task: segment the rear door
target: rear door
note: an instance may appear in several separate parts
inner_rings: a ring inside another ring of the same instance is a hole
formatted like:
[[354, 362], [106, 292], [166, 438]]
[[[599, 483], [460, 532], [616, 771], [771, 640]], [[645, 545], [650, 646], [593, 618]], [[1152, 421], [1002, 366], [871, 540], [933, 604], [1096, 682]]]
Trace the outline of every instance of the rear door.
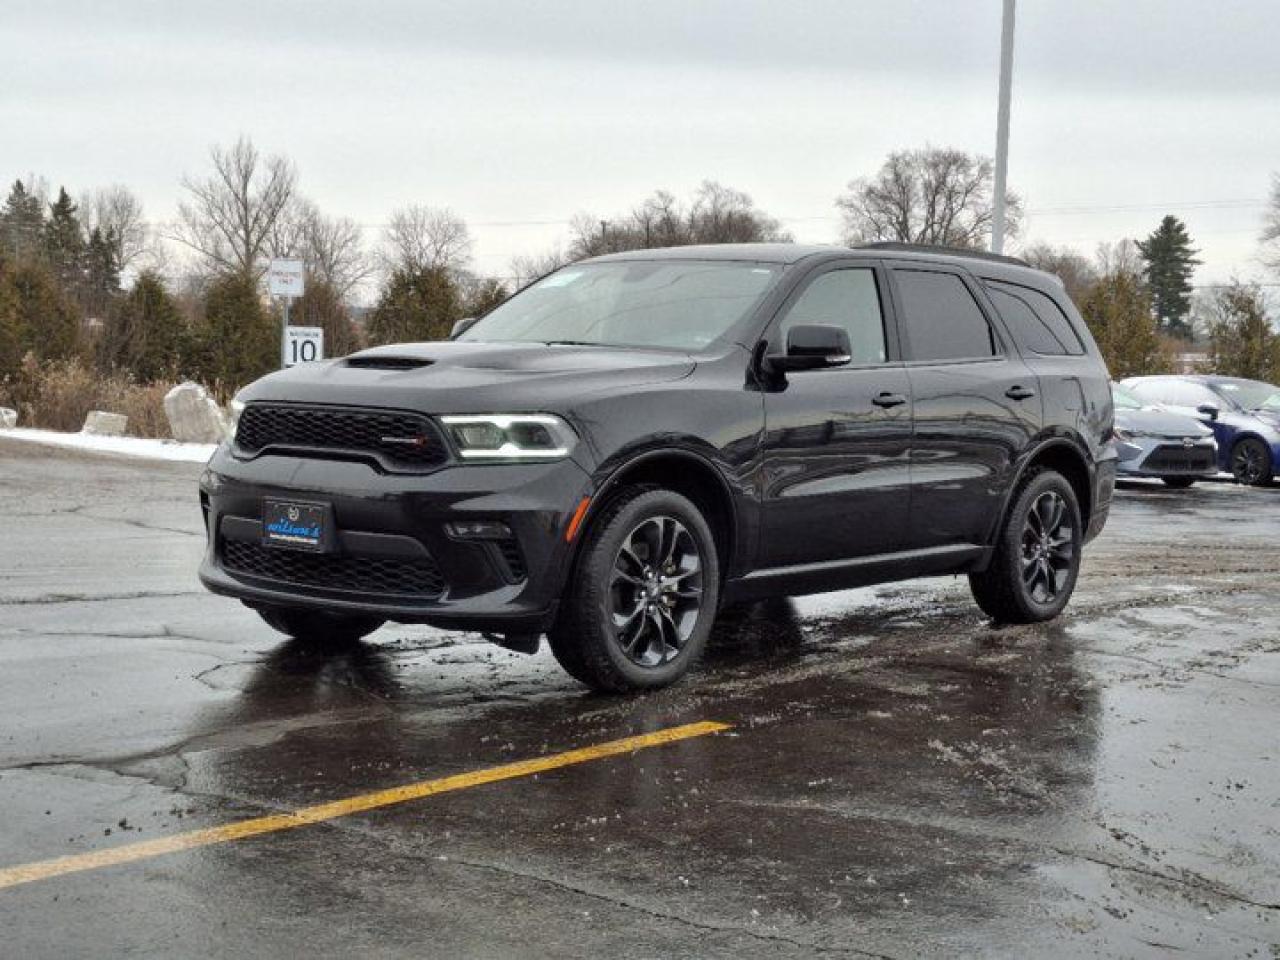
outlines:
[[892, 327], [885, 274], [879, 263], [852, 259], [819, 267], [789, 298], [767, 333], [772, 352], [782, 352], [787, 330], [795, 324], [832, 324], [844, 327], [850, 337], [852, 363], [834, 368], [790, 373], [765, 394], [766, 429], [762, 465], [762, 529], [757, 566], [767, 568], [868, 556], [903, 548], [908, 520], [911, 407], [909, 386]]
[[912, 512], [909, 545], [914, 548], [987, 543], [1012, 480], [1016, 459], [1040, 429], [1042, 418], [1038, 379], [1007, 341], [1005, 335], [980, 301], [974, 282], [965, 271], [931, 264], [904, 264], [891, 270], [905, 362], [914, 402], [911, 465]]

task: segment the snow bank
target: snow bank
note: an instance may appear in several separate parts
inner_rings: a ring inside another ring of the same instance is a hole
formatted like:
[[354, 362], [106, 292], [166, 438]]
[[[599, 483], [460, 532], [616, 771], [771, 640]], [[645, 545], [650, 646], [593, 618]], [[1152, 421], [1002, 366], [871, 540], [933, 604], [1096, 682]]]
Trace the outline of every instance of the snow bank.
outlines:
[[101, 452], [161, 460], [203, 463], [208, 460], [216, 448], [216, 444], [184, 443], [168, 440], [93, 435], [81, 433], [67, 433], [27, 428], [6, 429], [0, 434], [0, 438], [7, 438], [92, 452]]

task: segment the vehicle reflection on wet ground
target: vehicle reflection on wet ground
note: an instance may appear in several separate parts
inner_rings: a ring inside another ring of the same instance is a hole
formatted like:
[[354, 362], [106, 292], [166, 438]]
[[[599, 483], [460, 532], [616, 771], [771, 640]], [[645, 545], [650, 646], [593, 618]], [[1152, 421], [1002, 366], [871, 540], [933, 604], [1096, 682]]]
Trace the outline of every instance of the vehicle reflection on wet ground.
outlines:
[[[255, 956], [308, 955], [571, 956], [1055, 956], [1280, 955], [1280, 782], [1275, 721], [1280, 696], [1280, 541], [1274, 492], [1216, 484], [1177, 493], [1138, 485], [1121, 489], [1111, 527], [1090, 553], [1069, 615], [1042, 627], [995, 628], [973, 608], [962, 580], [933, 580], [725, 610], [698, 676], [648, 697], [591, 696], [563, 676], [545, 651], [529, 659], [467, 636], [394, 626], [331, 656], [275, 640], [250, 612], [198, 592], [188, 567], [158, 579], [149, 560], [162, 553], [172, 565], [199, 553], [198, 518], [188, 516], [189, 470], [67, 458], [9, 458], [0, 450], [0, 480], [25, 491], [2, 519], [23, 560], [3, 550], [0, 571], [41, 569], [0, 589], [0, 694], [10, 709], [0, 774], [0, 867], [145, 840], [707, 719], [732, 724], [729, 732], [353, 815], [320, 825], [3, 888], [6, 946], [18, 957], [102, 954]], [[72, 546], [67, 510], [94, 519], [89, 545]], [[149, 471], [147, 510], [119, 496]], [[92, 579], [104, 555], [117, 558], [115, 583]]]

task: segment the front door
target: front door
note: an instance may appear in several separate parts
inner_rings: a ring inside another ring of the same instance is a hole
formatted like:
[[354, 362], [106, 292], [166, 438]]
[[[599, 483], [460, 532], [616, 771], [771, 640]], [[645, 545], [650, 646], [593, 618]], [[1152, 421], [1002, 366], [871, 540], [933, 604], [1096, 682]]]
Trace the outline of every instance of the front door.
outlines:
[[762, 528], [757, 567], [768, 568], [868, 556], [903, 548], [908, 512], [910, 447], [912, 415], [909, 385], [889, 320], [884, 275], [879, 266], [865, 261], [834, 264], [819, 270], [791, 296], [768, 333], [772, 352], [782, 352], [788, 328], [799, 323], [841, 325], [849, 334], [853, 360], [836, 368], [789, 373], [765, 394], [766, 427], [762, 469]]

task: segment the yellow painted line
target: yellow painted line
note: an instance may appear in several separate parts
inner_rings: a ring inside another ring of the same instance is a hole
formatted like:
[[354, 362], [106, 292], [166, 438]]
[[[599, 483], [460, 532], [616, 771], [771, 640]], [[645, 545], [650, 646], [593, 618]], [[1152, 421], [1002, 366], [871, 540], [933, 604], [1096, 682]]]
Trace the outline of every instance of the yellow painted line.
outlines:
[[730, 725], [707, 720], [563, 752], [351, 797], [288, 812], [75, 855], [0, 869], [0, 889], [63, 875], [129, 863], [168, 854], [296, 828], [378, 808], [580, 764], [728, 730]]

